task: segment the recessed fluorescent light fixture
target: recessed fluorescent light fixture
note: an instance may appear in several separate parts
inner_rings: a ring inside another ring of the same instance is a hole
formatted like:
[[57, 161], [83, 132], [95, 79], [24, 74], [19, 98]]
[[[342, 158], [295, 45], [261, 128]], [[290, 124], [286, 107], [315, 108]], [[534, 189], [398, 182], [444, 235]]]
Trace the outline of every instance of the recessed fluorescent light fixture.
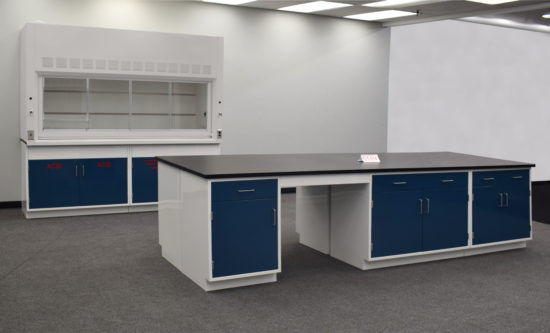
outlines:
[[285, 11], [289, 11], [303, 13], [308, 13], [327, 10], [345, 7], [352, 6], [349, 4], [339, 3], [324, 1], [317, 1], [313, 2], [306, 3], [285, 7], [279, 8], [279, 10]]
[[239, 5], [250, 2], [255, 1], [253, 0], [203, 0], [203, 2], [217, 3], [221, 4], [234, 5]]
[[542, 17], [546, 19], [550, 19], [550, 13], [549, 13], [542, 15]]
[[363, 4], [363, 6], [372, 7], [384, 7], [401, 6], [405, 5], [423, 3], [432, 2], [434, 1], [420, 0], [385, 0], [383, 1], [379, 1], [371, 3]]
[[361, 20], [372, 21], [376, 21], [393, 18], [407, 16], [416, 15], [416, 13], [403, 11], [393, 10], [388, 10], [386, 11], [382, 11], [366, 13], [353, 15], [345, 16], [345, 18]]
[[468, 0], [466, 1], [481, 3], [489, 5], [504, 4], [502, 3], [514, 2], [519, 0]]

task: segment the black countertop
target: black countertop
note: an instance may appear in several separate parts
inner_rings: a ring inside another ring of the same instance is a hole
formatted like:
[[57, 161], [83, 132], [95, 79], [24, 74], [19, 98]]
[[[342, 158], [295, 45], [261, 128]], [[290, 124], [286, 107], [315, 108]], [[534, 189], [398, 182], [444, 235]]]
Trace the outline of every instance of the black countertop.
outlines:
[[163, 156], [157, 157], [160, 161], [204, 178], [225, 178], [297, 175], [356, 173], [404, 172], [446, 170], [485, 169], [524, 168], [534, 167], [536, 164], [496, 159], [478, 156], [448, 152], [428, 152], [426, 153], [378, 153], [381, 163], [362, 163], [358, 162], [361, 153], [329, 154], [284, 154], [262, 155], [219, 155], [197, 156]]

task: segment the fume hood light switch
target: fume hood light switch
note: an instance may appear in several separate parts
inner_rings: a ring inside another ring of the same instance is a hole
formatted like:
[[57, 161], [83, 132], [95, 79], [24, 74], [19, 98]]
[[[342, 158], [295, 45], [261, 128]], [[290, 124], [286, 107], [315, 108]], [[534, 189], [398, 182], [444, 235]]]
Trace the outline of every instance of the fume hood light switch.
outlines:
[[34, 131], [32, 130], [28, 130], [27, 133], [27, 139], [30, 140], [34, 140]]

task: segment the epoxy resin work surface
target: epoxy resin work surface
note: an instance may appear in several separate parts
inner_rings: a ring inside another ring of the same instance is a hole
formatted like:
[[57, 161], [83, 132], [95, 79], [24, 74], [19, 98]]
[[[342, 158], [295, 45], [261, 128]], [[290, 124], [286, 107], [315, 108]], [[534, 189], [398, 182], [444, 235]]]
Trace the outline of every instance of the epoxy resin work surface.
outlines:
[[207, 156], [164, 156], [158, 157], [160, 161], [204, 178], [258, 177], [263, 176], [350, 173], [367, 173], [390, 172], [444, 170], [487, 169], [534, 167], [535, 165], [531, 163], [518, 162], [450, 152], [429, 152], [425, 153], [378, 153], [381, 163], [364, 163], [358, 162], [361, 153], [329, 154], [284, 154], [262, 155], [229, 155]]

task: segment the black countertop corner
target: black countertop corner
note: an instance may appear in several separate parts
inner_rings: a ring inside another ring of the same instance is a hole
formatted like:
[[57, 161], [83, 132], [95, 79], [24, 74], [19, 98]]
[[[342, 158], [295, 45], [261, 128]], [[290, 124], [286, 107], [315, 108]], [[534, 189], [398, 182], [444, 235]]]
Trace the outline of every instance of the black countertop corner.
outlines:
[[534, 167], [536, 164], [497, 159], [465, 154], [446, 152], [423, 152], [419, 153], [378, 153], [381, 163], [362, 163], [358, 161], [361, 153], [325, 154], [284, 154], [262, 155], [218, 155], [196, 156], [158, 156], [159, 160], [165, 163], [204, 178], [225, 178], [320, 174], [404, 172], [448, 170], [485, 169], [525, 168]]

